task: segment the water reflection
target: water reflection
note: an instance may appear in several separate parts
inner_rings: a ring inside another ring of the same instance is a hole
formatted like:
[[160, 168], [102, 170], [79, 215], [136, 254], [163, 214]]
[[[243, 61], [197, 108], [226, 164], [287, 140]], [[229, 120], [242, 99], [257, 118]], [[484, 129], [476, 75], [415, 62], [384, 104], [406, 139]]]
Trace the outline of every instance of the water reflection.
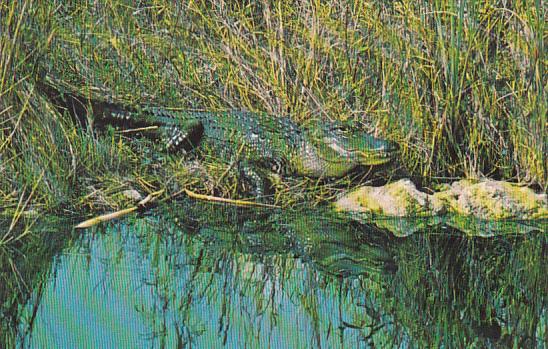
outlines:
[[486, 239], [464, 237], [460, 234], [437, 229], [399, 239], [377, 228], [347, 220], [328, 211], [307, 209], [289, 213], [243, 209], [212, 205], [183, 205], [166, 208], [152, 215], [115, 223], [85, 232], [65, 241], [51, 256], [40, 255], [42, 268], [28, 273], [29, 293], [12, 302], [18, 307], [2, 308], [3, 315], [13, 339], [22, 347], [190, 347], [284, 348], [393, 347], [505, 347], [542, 347], [546, 332], [547, 313], [544, 296], [548, 283], [546, 274], [546, 234]]

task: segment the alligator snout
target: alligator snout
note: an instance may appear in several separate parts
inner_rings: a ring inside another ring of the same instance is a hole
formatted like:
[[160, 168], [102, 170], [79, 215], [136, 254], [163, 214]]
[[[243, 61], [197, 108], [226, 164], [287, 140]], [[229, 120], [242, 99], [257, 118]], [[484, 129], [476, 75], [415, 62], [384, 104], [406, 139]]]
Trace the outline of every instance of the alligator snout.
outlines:
[[361, 147], [355, 150], [355, 152], [358, 156], [358, 161], [361, 165], [365, 165], [369, 166], [374, 165], [379, 165], [387, 163], [391, 161], [399, 151], [399, 146], [397, 143], [390, 141], [376, 138], [372, 136], [367, 136], [363, 142]]

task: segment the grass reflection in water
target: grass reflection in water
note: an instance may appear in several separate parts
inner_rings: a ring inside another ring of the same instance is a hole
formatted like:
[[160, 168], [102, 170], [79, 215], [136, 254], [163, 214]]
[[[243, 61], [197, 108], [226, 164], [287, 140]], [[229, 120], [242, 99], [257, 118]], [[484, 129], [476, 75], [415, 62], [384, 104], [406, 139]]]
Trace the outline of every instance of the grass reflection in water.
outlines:
[[[27, 347], [70, 347], [91, 345], [97, 347], [282, 347], [298, 348], [319, 347], [512, 347], [542, 347], [546, 331], [546, 304], [543, 296], [548, 284], [546, 273], [546, 235], [542, 234], [487, 239], [465, 237], [457, 232], [439, 230], [422, 232], [405, 238], [396, 238], [378, 229], [346, 220], [328, 211], [307, 209], [290, 213], [238, 209], [211, 205], [185, 205], [156, 212], [153, 216], [132, 219], [91, 230], [55, 246], [55, 253], [45, 254], [30, 250], [11, 258], [27, 288], [17, 289], [16, 274], [4, 267], [2, 277], [10, 289], [4, 289], [1, 307], [5, 342]], [[40, 262], [33, 261], [33, 251]]]

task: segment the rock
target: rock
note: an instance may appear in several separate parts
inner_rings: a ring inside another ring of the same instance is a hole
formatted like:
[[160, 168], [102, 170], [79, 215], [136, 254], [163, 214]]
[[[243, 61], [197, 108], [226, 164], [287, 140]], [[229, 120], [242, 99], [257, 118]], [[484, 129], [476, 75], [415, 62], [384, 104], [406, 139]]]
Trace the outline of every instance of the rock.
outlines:
[[335, 202], [335, 210], [346, 213], [352, 218], [364, 224], [373, 224], [380, 228], [390, 231], [397, 236], [405, 236], [437, 226], [451, 227], [471, 236], [490, 236], [504, 234], [519, 234], [535, 231], [545, 231], [546, 220], [548, 216], [547, 199], [546, 194], [536, 194], [532, 189], [503, 181], [485, 180], [477, 182], [462, 180], [440, 187], [441, 191], [429, 195], [419, 191], [408, 178], [380, 187], [363, 186], [344, 195]]
[[345, 195], [335, 202], [335, 210], [340, 211], [386, 216], [398, 217], [421, 216], [430, 216], [440, 214], [444, 212], [444, 206], [442, 202], [433, 196], [419, 191], [409, 179], [403, 179], [396, 182], [380, 187], [363, 186], [356, 189]]
[[140, 201], [144, 198], [142, 196], [137, 190], [133, 189], [128, 189], [121, 192], [121, 195], [126, 198], [136, 202]]
[[436, 193], [433, 196], [437, 201], [442, 203], [448, 211], [458, 215], [473, 216], [483, 219], [492, 219], [496, 220], [505, 219], [539, 219], [548, 218], [548, 211], [546, 194], [537, 194], [530, 188], [502, 181], [484, 180], [477, 182], [473, 182], [469, 180], [462, 180], [453, 183], [448, 190]]

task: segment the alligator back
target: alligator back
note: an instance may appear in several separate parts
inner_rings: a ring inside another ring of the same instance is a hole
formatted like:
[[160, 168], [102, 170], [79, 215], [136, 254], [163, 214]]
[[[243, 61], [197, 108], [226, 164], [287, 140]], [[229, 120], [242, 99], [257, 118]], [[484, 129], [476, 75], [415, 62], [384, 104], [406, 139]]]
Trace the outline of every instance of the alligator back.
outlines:
[[[277, 163], [281, 162], [296, 154], [307, 140], [301, 128], [288, 118], [284, 117], [276, 117], [264, 114], [241, 111], [213, 112], [191, 111], [181, 111], [152, 107], [141, 107], [133, 109], [113, 105], [103, 109], [100, 118], [102, 123], [109, 123], [131, 128], [156, 126], [166, 128], [168, 137], [163, 140], [167, 149], [171, 151], [177, 150], [179, 146], [192, 129], [199, 128], [201, 132], [193, 132], [204, 136], [199, 141], [213, 148], [216, 154], [224, 156], [232, 156], [237, 154], [240, 158], [258, 162], [273, 161]], [[197, 145], [195, 139], [192, 144]]]
[[376, 165], [388, 162], [395, 148], [388, 142], [374, 137], [352, 127], [340, 128], [341, 124], [318, 121], [313, 128], [302, 128], [289, 118], [242, 111], [213, 112], [195, 111], [187, 111], [147, 106], [126, 106], [108, 101], [86, 98], [73, 93], [61, 93], [55, 89], [55, 85], [45, 83], [45, 90], [58, 105], [63, 105], [77, 119], [83, 124], [87, 121], [85, 115], [92, 115], [92, 120], [95, 126], [115, 125], [123, 128], [152, 129], [157, 131], [146, 133], [161, 140], [169, 152], [181, 149], [188, 150], [195, 147], [200, 143], [207, 143], [218, 157], [233, 157], [254, 162], [286, 174], [316, 177], [341, 177], [353, 169], [361, 165]]

